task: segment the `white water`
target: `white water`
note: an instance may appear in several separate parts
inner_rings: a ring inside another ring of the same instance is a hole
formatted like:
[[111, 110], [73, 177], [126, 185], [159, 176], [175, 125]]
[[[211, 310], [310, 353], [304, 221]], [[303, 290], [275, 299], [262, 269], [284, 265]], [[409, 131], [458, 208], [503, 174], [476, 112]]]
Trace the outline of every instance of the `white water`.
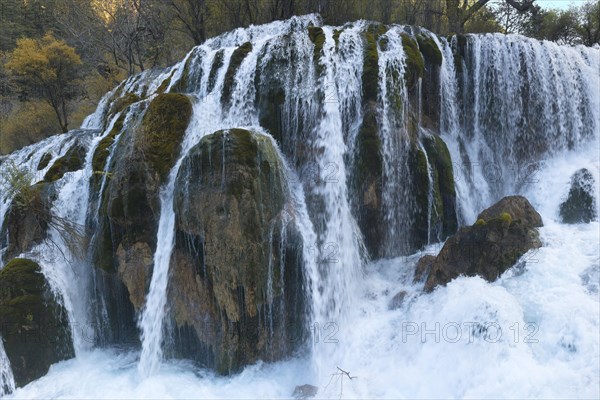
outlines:
[[[600, 57], [597, 50], [564, 48], [521, 38], [493, 36], [471, 39], [473, 58], [466, 74], [457, 78], [450, 48], [442, 38], [444, 61], [441, 71], [442, 91], [442, 130], [455, 164], [458, 205], [463, 221], [472, 223], [478, 212], [505, 194], [524, 193], [542, 215], [545, 225], [540, 231], [544, 247], [525, 256], [525, 269], [510, 269], [497, 282], [488, 283], [479, 278], [460, 278], [428, 295], [420, 295], [420, 284], [412, 284], [412, 266], [423, 253], [436, 254], [442, 245], [434, 244], [418, 254], [361, 265], [360, 240], [350, 211], [345, 159], [356, 133], [356, 95], [360, 96], [360, 56], [349, 50], [346, 54], [334, 51], [333, 29], [325, 26], [324, 75], [318, 82], [297, 75], [302, 68], [287, 76], [286, 117], [291, 127], [306, 113], [315, 119], [312, 145], [323, 150], [318, 161], [322, 170], [331, 163], [337, 166], [337, 181], [297, 182], [292, 162], [288, 170], [295, 221], [306, 243], [317, 243], [317, 255], [304, 245], [305, 268], [312, 298], [312, 354], [282, 362], [249, 366], [240, 374], [222, 378], [182, 361], [161, 360], [169, 265], [174, 233], [173, 190], [175, 178], [183, 157], [204, 135], [233, 126], [253, 126], [261, 133], [252, 103], [254, 70], [260, 48], [289, 27], [282, 22], [233, 32], [200, 47], [202, 79], [196, 88], [193, 118], [182, 145], [182, 151], [161, 194], [161, 215], [157, 234], [158, 244], [150, 290], [140, 321], [142, 333], [142, 353], [111, 349], [79, 349], [77, 358], [53, 365], [48, 375], [12, 393], [14, 398], [290, 398], [295, 386], [308, 383], [319, 386], [319, 398], [482, 398], [563, 397], [598, 398], [600, 394], [600, 323], [598, 287], [600, 272], [600, 223], [565, 226], [558, 222], [557, 208], [568, 192], [571, 173], [585, 166], [600, 183], [598, 76]], [[250, 39], [254, 48], [239, 68], [232, 94], [232, 111], [223, 116], [219, 94], [233, 48]], [[521, 82], [534, 81], [537, 130], [523, 143], [517, 121], [527, 113], [509, 105], [522, 103]], [[526, 159], [540, 166], [528, 181], [516, 180], [513, 169], [524, 165], [513, 149], [517, 142], [526, 149], [543, 139], [555, 148]], [[304, 199], [309, 192], [324, 200], [324, 230], [314, 226]], [[217, 49], [227, 48], [213, 93], [206, 93], [209, 72]], [[519, 55], [509, 51], [509, 43], [521, 49], [529, 64], [526, 78], [518, 74], [513, 65], [505, 71], [493, 63], [516, 64]], [[318, 104], [313, 95], [335, 81], [334, 102]], [[313, 53], [306, 36], [297, 41], [301, 64]], [[402, 307], [393, 311], [388, 306], [393, 296], [401, 290], [408, 292]], [[80, 180], [74, 179], [62, 188], [60, 199], [79, 191]], [[359, 36], [349, 28], [340, 35], [340, 45], [357, 43]], [[459, 99], [462, 78], [475, 95], [463, 105]], [[380, 66], [391, 62], [401, 69], [400, 52], [380, 57]], [[506, 116], [496, 122], [487, 110], [490, 99], [499, 99], [493, 106]], [[459, 118], [463, 107], [473, 111], [472, 125], [464, 127]], [[486, 161], [500, 167], [503, 179], [494, 179], [485, 167]], [[386, 156], [388, 175], [397, 167], [392, 152]], [[460, 154], [461, 139], [472, 164], [467, 166]], [[77, 210], [78, 201], [61, 205], [61, 210]], [[353, 381], [338, 373], [337, 366], [357, 377]], [[331, 248], [321, 247], [331, 243], [338, 246], [331, 263]], [[90, 124], [102, 126], [103, 116], [97, 115]], [[485, 76], [495, 77], [487, 86]]]

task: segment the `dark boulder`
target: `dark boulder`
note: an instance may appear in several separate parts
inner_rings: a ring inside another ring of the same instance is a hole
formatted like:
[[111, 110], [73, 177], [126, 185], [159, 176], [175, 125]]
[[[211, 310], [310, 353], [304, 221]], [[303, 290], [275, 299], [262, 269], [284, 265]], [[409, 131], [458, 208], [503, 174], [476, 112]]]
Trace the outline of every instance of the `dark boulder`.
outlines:
[[430, 291], [439, 285], [444, 285], [459, 276], [480, 276], [491, 282], [498, 278], [501, 274], [511, 267], [528, 251], [542, 246], [536, 227], [542, 226], [542, 221], [540, 216], [531, 205], [527, 199], [521, 196], [510, 196], [504, 198], [497, 203], [480, 214], [478, 220], [474, 225], [462, 228], [454, 235], [448, 239], [437, 257], [432, 261], [428, 259], [418, 263], [422, 265], [431, 262], [431, 269], [424, 286], [424, 291]]
[[50, 288], [37, 263], [26, 259], [13, 259], [0, 270], [0, 333], [2, 337], [6, 354], [11, 364], [16, 386], [21, 387], [45, 375], [51, 365], [62, 360], [74, 357], [74, 352], [69, 324], [66, 311], [62, 305], [55, 297]]
[[172, 356], [194, 359], [222, 373], [230, 373], [258, 360], [273, 361], [289, 356], [303, 341], [304, 287], [301, 257], [301, 239], [294, 227], [282, 161], [272, 140], [267, 136], [240, 129], [231, 129], [206, 136], [188, 153], [181, 166], [175, 187], [176, 241], [172, 260], [168, 294], [175, 331], [173, 348], [169, 350]]
[[316, 396], [318, 392], [318, 387], [309, 384], [306, 384], [297, 386], [296, 387], [292, 395], [293, 398], [299, 399], [303, 399], [312, 398]]
[[51, 206], [56, 196], [56, 191], [53, 184], [41, 182], [27, 187], [22, 187], [15, 194], [7, 212], [1, 231], [6, 233], [0, 236], [0, 247], [5, 248], [5, 259], [11, 259], [31, 250], [34, 246], [43, 242], [47, 236], [47, 230], [52, 220]]
[[596, 183], [590, 171], [586, 169], [579, 169], [571, 178], [571, 186], [566, 200], [560, 206], [560, 216], [563, 223], [571, 224], [580, 223], [588, 223], [597, 219], [597, 206], [594, 194], [594, 188]]
[[[143, 305], [151, 278], [160, 210], [160, 189], [167, 180], [168, 174], [179, 156], [182, 141], [192, 114], [192, 106], [188, 97], [180, 94], [160, 94], [148, 102], [128, 111], [143, 113], [126, 119], [123, 114], [115, 123], [111, 132], [99, 143], [92, 160], [92, 166], [95, 173], [92, 182], [94, 188], [104, 188], [94, 200], [91, 209], [98, 209], [97, 219], [90, 219], [88, 229], [95, 232], [90, 245], [91, 259], [97, 269], [98, 279], [107, 290], [99, 294], [109, 310], [119, 310], [119, 312], [109, 312], [110, 321], [101, 321], [109, 326], [104, 336], [115, 338], [115, 341], [130, 340], [129, 334], [136, 331], [135, 314]], [[114, 152], [109, 165], [107, 165], [110, 155], [109, 151]]]

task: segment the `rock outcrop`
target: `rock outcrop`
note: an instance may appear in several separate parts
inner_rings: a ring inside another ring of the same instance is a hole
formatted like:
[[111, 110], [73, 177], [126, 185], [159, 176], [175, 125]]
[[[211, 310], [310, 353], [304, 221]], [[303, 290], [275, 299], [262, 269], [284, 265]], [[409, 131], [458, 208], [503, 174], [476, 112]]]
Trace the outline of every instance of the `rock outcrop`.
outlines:
[[580, 223], [588, 223], [597, 219], [597, 206], [595, 198], [594, 189], [596, 183], [590, 171], [586, 169], [580, 169], [571, 176], [571, 186], [566, 200], [560, 206], [560, 216], [563, 223], [571, 224]]
[[46, 374], [51, 365], [62, 360], [74, 357], [74, 350], [66, 311], [51, 291], [37, 263], [26, 259], [13, 259], [0, 270], [0, 334], [4, 342], [4, 346], [7, 356], [10, 361], [16, 385], [20, 387]]
[[[153, 257], [156, 247], [156, 237], [160, 215], [160, 189], [167, 179], [168, 174], [179, 156], [181, 144], [192, 114], [192, 106], [187, 96], [179, 94], [160, 94], [147, 104], [131, 112], [144, 113], [132, 116], [127, 121], [123, 114], [115, 123], [112, 130], [99, 144], [92, 159], [94, 174], [92, 186], [103, 190], [95, 201], [99, 202], [97, 219], [89, 230], [96, 232], [91, 241], [91, 257], [103, 286], [107, 289], [102, 294], [109, 309], [119, 310], [119, 314], [111, 312], [110, 332], [105, 335], [119, 337], [124, 319], [127, 323], [126, 332], [136, 332], [134, 312], [143, 306], [152, 274]], [[124, 290], [128, 294], [129, 302], [124, 304], [121, 294]], [[108, 167], [109, 151], [114, 142], [113, 155]]]
[[168, 295], [176, 332], [173, 355], [192, 358], [222, 373], [233, 372], [259, 359], [276, 360], [289, 355], [300, 344], [303, 336], [304, 298], [304, 282], [301, 258], [301, 240], [293, 227], [283, 163], [271, 138], [242, 129], [229, 129], [206, 136], [185, 158], [178, 175], [175, 191], [176, 242], [172, 260]]
[[489, 281], [494, 281], [505, 271], [512, 266], [528, 251], [542, 246], [537, 228], [543, 225], [541, 217], [531, 205], [527, 199], [521, 196], [510, 196], [504, 198], [480, 214], [477, 221], [474, 225], [462, 228], [453, 236], [449, 238], [435, 260], [428, 259], [419, 261], [419, 273], [430, 264], [430, 271], [425, 283], [424, 290], [429, 292], [439, 285], [444, 285], [459, 276], [480, 276]]

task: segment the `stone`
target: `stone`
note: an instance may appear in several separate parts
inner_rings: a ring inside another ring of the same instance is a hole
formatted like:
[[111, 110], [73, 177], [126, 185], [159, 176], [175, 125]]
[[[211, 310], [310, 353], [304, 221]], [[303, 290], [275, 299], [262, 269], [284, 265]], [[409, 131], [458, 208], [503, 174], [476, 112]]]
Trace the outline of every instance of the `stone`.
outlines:
[[590, 171], [584, 168], [575, 172], [571, 178], [571, 186], [567, 197], [565, 201], [561, 203], [559, 212], [562, 222], [567, 224], [586, 223], [597, 220], [597, 206], [594, 191], [596, 183]]
[[446, 284], [459, 276], [479, 276], [491, 282], [495, 280], [504, 272], [516, 264], [520, 257], [530, 250], [538, 248], [542, 246], [536, 227], [542, 226], [542, 218], [531, 205], [527, 199], [521, 196], [510, 196], [504, 198], [480, 214], [478, 222], [471, 226], [461, 228], [457, 233], [448, 239], [435, 260], [428, 259], [418, 262], [422, 265], [431, 262], [431, 269], [424, 286], [425, 292], [430, 292], [437, 286]]
[[21, 387], [45, 375], [52, 364], [75, 356], [67, 314], [65, 308], [52, 292], [38, 264], [32, 260], [16, 258], [7, 263], [0, 272], [0, 334], [4, 342], [5, 353], [10, 361], [17, 388]]

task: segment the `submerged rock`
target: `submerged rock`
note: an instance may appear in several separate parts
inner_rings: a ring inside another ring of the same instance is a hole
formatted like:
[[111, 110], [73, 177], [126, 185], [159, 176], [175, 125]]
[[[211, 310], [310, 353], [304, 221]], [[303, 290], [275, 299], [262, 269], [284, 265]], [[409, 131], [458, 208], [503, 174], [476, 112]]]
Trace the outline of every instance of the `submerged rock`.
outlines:
[[4, 346], [7, 356], [10, 361], [16, 385], [20, 387], [45, 375], [51, 365], [62, 360], [74, 357], [74, 352], [67, 314], [65, 309], [52, 292], [42, 273], [38, 264], [30, 260], [17, 258], [6, 264], [0, 272], [0, 334], [4, 342]]
[[596, 183], [590, 171], [584, 168], [575, 172], [571, 178], [571, 186], [567, 198], [560, 206], [560, 216], [563, 223], [571, 224], [580, 223], [588, 223], [597, 219], [597, 206], [594, 193], [594, 188]]
[[297, 386], [296, 387], [292, 395], [294, 398], [299, 399], [303, 399], [312, 398], [316, 396], [318, 392], [318, 387], [309, 384], [306, 384]]
[[172, 261], [168, 295], [176, 330], [172, 356], [194, 359], [222, 373], [231, 373], [259, 359], [273, 361], [288, 356], [303, 341], [304, 287], [301, 257], [301, 241], [291, 222], [292, 216], [287, 208], [289, 201], [282, 162], [272, 140], [267, 136], [240, 129], [229, 129], [206, 136], [187, 155], [178, 174], [175, 190], [176, 242]]
[[536, 228], [542, 226], [541, 216], [536, 212], [527, 199], [521, 196], [510, 196], [504, 198], [494, 205], [482, 212], [474, 225], [462, 228], [453, 236], [449, 238], [435, 260], [427, 259], [418, 261], [422, 266], [431, 261], [431, 269], [424, 286], [424, 291], [430, 291], [439, 285], [444, 285], [459, 276], [480, 276], [491, 282], [498, 278], [502, 273], [512, 266], [528, 251], [542, 246], [538, 232]]

